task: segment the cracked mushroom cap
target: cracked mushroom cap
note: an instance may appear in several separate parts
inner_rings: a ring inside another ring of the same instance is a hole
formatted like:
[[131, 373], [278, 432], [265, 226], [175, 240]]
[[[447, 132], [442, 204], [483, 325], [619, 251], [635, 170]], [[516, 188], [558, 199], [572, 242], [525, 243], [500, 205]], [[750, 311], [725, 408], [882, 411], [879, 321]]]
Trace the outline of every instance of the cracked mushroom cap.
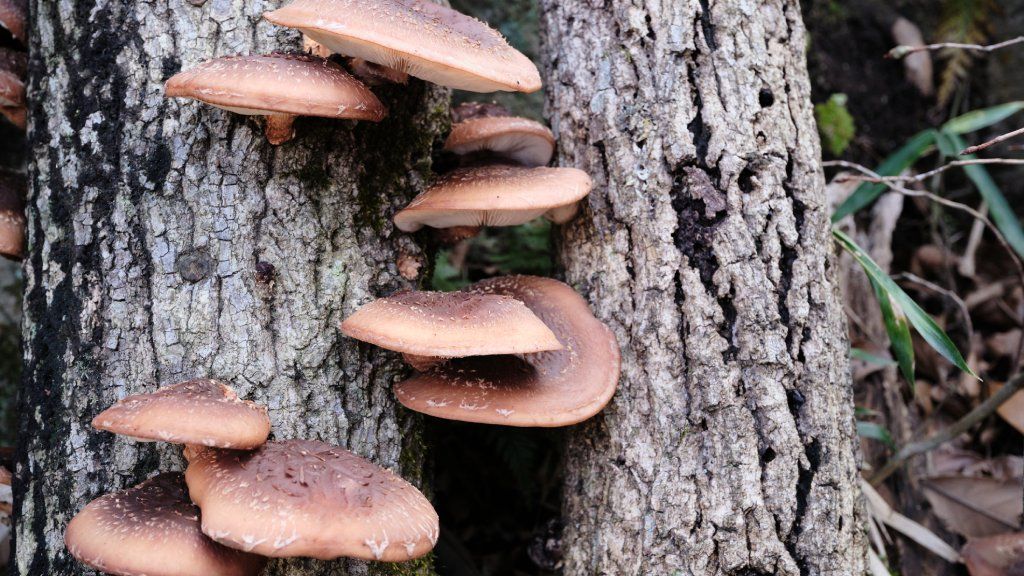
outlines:
[[270, 557], [302, 556], [323, 559], [345, 557], [385, 561], [404, 561], [422, 556], [432, 549], [438, 538], [438, 517], [430, 503], [415, 487], [393, 473], [337, 446], [310, 440], [290, 440], [268, 443], [252, 452], [209, 450], [196, 454], [185, 473], [191, 497], [202, 510], [203, 531], [215, 540], [228, 546]]
[[460, 421], [517, 426], [555, 427], [578, 423], [596, 414], [608, 403], [615, 391], [619, 377], [620, 355], [617, 342], [611, 331], [593, 316], [586, 302], [569, 286], [556, 280], [532, 276], [508, 276], [483, 281], [466, 288], [467, 293], [509, 295], [521, 301], [552, 329], [564, 346], [562, 350], [517, 356], [477, 357], [451, 360], [395, 385], [395, 392], [399, 401], [408, 408], [433, 416]]
[[551, 330], [520, 301], [503, 295], [460, 292], [428, 292], [406, 291], [370, 302], [342, 322], [341, 330], [347, 336], [388, 349], [415, 356], [432, 357], [458, 357], [501, 354], [515, 354], [560, 349], [562, 345]]
[[251, 449], [265, 443], [270, 431], [270, 421], [265, 407], [242, 399], [224, 382], [212, 379], [197, 379], [162, 387], [154, 392], [129, 396], [121, 400], [95, 417], [92, 424], [95, 428], [143, 440], [159, 441], [219, 448]]
[[12, 260], [19, 261], [24, 257], [25, 245], [26, 222], [25, 209], [26, 205], [25, 198], [27, 185], [23, 177], [12, 173], [0, 173], [0, 255]]
[[26, 28], [28, 12], [27, 0], [0, 0], [0, 26], [8, 30], [13, 38], [24, 44], [27, 37], [26, 32]]
[[504, 165], [459, 168], [441, 177], [394, 217], [395, 226], [404, 231], [413, 232], [425, 226], [444, 228], [471, 226], [512, 226], [522, 224], [542, 215], [559, 225], [572, 218], [578, 210], [578, 202], [591, 191], [592, 181], [586, 173], [574, 168], [527, 167]]
[[239, 114], [272, 116], [282, 114], [377, 121], [385, 117], [386, 109], [371, 91], [335, 63], [309, 54], [296, 53], [247, 56], [227, 56], [206, 61], [189, 70], [178, 73], [167, 81], [164, 91], [167, 97], [192, 98]]
[[70, 553], [81, 562], [100, 571], [121, 576], [255, 576], [261, 572], [267, 559], [221, 546], [200, 531], [199, 509], [189, 500], [182, 473], [163, 473], [127, 490], [105, 495], [86, 505], [70, 522], [65, 532], [65, 544]]
[[459, 155], [464, 155], [476, 152], [489, 152], [501, 157], [507, 158], [525, 166], [533, 167], [547, 165], [553, 155], [555, 140], [552, 131], [538, 122], [525, 118], [508, 116], [504, 117], [492, 117], [471, 118], [455, 124], [444, 145], [444, 149]]
[[541, 87], [540, 75], [535, 65], [521, 53], [510, 46], [501, 34], [479, 20], [427, 0], [297, 0], [286, 6], [264, 14], [264, 18], [275, 24], [297, 29], [335, 53], [356, 57], [444, 86], [478, 92], [509, 91], [534, 92]]

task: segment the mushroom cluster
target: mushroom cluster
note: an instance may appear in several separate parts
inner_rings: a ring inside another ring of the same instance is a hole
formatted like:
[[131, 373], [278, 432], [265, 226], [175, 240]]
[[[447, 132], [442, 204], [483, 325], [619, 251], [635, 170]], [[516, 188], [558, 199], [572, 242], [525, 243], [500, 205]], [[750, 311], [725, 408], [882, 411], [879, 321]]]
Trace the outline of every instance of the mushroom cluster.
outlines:
[[[540, 88], [540, 77], [535, 65], [513, 47], [496, 31], [479, 20], [426, 0], [297, 0], [286, 6], [263, 15], [271, 23], [303, 31], [303, 52], [214, 58], [173, 76], [166, 82], [165, 96], [189, 98], [240, 114], [266, 117], [265, 132], [270, 144], [283, 144], [294, 137], [293, 122], [298, 115], [380, 122], [388, 111], [365, 84], [405, 83], [409, 75], [445, 86], [480, 92], [505, 91], [533, 92]], [[345, 55], [351, 74], [331, 58], [332, 54]]]
[[242, 399], [223, 381], [199, 378], [163, 387], [153, 392], [126, 397], [95, 417], [92, 426], [140, 441], [161, 441], [185, 445], [186, 471], [159, 474], [130, 489], [100, 497], [83, 508], [65, 528], [65, 545], [74, 558], [100, 571], [127, 576], [158, 576], [207, 575], [252, 576], [260, 574], [269, 557], [353, 558], [392, 561], [412, 560], [430, 551], [438, 539], [438, 517], [428, 500], [413, 486], [391, 472], [340, 447], [312, 440], [268, 441], [271, 425], [266, 407]]

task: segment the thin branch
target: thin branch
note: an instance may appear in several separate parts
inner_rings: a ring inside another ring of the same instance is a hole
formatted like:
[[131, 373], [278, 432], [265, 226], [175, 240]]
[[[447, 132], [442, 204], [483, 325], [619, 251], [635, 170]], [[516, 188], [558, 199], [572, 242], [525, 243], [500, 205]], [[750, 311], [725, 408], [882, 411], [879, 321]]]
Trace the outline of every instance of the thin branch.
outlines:
[[974, 51], [987, 53], [1017, 44], [1024, 43], [1024, 36], [1020, 36], [994, 44], [988, 45], [969, 44], [945, 42], [920, 46], [913, 46], [901, 45], [893, 48], [884, 56], [887, 58], [896, 59], [900, 59], [910, 54], [923, 51], [934, 51], [944, 49], [957, 49]]
[[1006, 383], [1003, 387], [956, 422], [923, 441], [906, 444], [870, 479], [870, 483], [877, 486], [903, 465], [906, 461], [918, 455], [926, 453], [959, 436], [989, 416], [1001, 405], [1024, 386], [1024, 373], [1018, 373]]
[[1010, 132], [1003, 134], [983, 143], [966, 148], [959, 153], [961, 155], [969, 155], [985, 149], [996, 144], [1015, 137], [1024, 133], [1024, 127]]
[[[922, 182], [933, 176], [953, 168], [974, 165], [987, 165], [991, 164], [1010, 165], [1024, 165], [1024, 159], [993, 158], [973, 159], [952, 161], [935, 169], [915, 175], [897, 176], [869, 176], [865, 174], [857, 175], [846, 175], [838, 177], [837, 181], [855, 180], [873, 183], [913, 183]], [[833, 165], [854, 168], [844, 161], [830, 161], [823, 164], [827, 166]]]

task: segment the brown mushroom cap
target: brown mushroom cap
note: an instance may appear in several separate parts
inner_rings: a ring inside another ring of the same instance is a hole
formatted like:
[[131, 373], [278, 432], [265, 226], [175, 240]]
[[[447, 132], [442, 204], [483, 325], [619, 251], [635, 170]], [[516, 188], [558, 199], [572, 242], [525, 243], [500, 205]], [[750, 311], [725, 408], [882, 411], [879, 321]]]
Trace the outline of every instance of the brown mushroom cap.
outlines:
[[27, 109], [24, 107], [0, 107], [0, 115], [2, 115], [12, 124], [22, 130], [25, 130], [27, 126]]
[[309, 54], [298, 53], [249, 56], [230, 56], [208, 60], [189, 70], [178, 73], [167, 81], [165, 89], [166, 96], [191, 98], [241, 114], [266, 115], [284, 114], [379, 121], [385, 117], [387, 111], [372, 92], [337, 64]]
[[13, 38], [24, 44], [27, 37], [26, 32], [26, 28], [28, 12], [27, 0], [0, 0], [0, 26], [8, 30]]
[[593, 183], [586, 173], [574, 168], [532, 168], [504, 165], [459, 168], [441, 177], [394, 217], [395, 226], [404, 231], [411, 232], [426, 226], [445, 228], [460, 226], [509, 226], [522, 224], [543, 215], [556, 223], [564, 223], [574, 216], [578, 208], [578, 202], [590, 192]]
[[199, 509], [189, 501], [182, 473], [164, 473], [151, 478], [128, 490], [103, 496], [90, 503], [72, 519], [65, 532], [65, 544], [70, 553], [81, 562], [100, 571], [121, 576], [254, 576], [260, 573], [266, 562], [265, 558], [237, 551], [217, 544], [200, 531]]
[[553, 155], [555, 140], [551, 130], [538, 122], [525, 118], [524, 117], [483, 117], [466, 120], [455, 124], [444, 145], [444, 149], [460, 155], [483, 151], [492, 153], [497, 156], [508, 158], [520, 164], [531, 167], [547, 165]]
[[211, 379], [197, 379], [162, 387], [154, 392], [126, 397], [94, 418], [92, 424], [96, 428], [139, 439], [224, 448], [251, 449], [265, 443], [270, 431], [270, 421], [265, 407], [240, 398], [225, 382]]
[[23, 80], [26, 76], [27, 72], [27, 54], [7, 48], [0, 47], [0, 71], [8, 72]]
[[511, 91], [534, 92], [541, 87], [539, 72], [532, 62], [508, 44], [498, 32], [479, 20], [427, 0], [296, 0], [287, 6], [264, 14], [264, 18], [275, 24], [297, 29], [335, 53], [356, 57], [438, 84], [476, 92]]
[[556, 427], [578, 423], [596, 414], [609, 402], [617, 386], [620, 368], [620, 355], [617, 342], [611, 331], [593, 316], [586, 302], [570, 287], [556, 280], [532, 276], [508, 276], [481, 281], [465, 289], [469, 293], [506, 295], [519, 299], [549, 326], [565, 346], [563, 350], [518, 356], [477, 357], [452, 360], [397, 384], [394, 389], [398, 400], [408, 408], [433, 416], [461, 421], [518, 426]]
[[513, 354], [561, 349], [562, 345], [548, 327], [520, 302], [511, 297], [460, 292], [425, 292], [405, 291], [369, 302], [341, 323], [341, 330], [345, 335], [388, 349], [415, 356], [440, 357], [457, 357], [499, 354]]
[[13, 72], [9, 71], [0, 70], [0, 107], [10, 107], [17, 108], [25, 106], [25, 89], [24, 84], [20, 78]]
[[413, 486], [393, 473], [339, 447], [310, 439], [268, 443], [253, 452], [206, 450], [194, 456], [185, 473], [190, 495], [202, 510], [203, 532], [225, 545], [271, 557], [305, 556], [322, 559], [331, 559], [343, 556], [370, 560], [403, 561], [422, 556], [432, 549], [438, 537], [438, 517], [428, 500]]
[[23, 176], [11, 173], [0, 173], [0, 255], [13, 260], [19, 261], [24, 257], [26, 225], [25, 206], [25, 197], [27, 185]]

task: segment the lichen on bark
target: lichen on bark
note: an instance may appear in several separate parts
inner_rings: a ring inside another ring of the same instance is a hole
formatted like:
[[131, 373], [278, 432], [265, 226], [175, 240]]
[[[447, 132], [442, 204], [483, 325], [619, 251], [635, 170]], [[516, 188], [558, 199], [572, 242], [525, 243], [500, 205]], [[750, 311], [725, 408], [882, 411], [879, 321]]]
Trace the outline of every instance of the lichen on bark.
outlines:
[[[299, 46], [298, 34], [260, 20], [262, 12], [278, 7], [279, 1], [210, 0], [206, 1], [34, 0], [30, 82], [32, 159], [24, 333], [26, 352], [18, 471], [15, 573], [59, 575], [88, 573], [63, 550], [62, 533], [71, 516], [90, 499], [137, 482], [157, 471], [182, 467], [177, 446], [136, 443], [91, 429], [90, 417], [120, 397], [186, 378], [208, 376], [229, 379], [240, 394], [269, 406], [275, 438], [308, 437], [337, 443], [419, 481], [424, 450], [416, 442], [418, 421], [396, 405], [389, 386], [405, 370], [395, 356], [342, 337], [337, 328], [340, 319], [371, 298], [411, 285], [399, 276], [393, 259], [400, 243], [406, 252], [420, 249], [392, 228], [389, 214], [421, 190], [429, 175], [431, 150], [447, 119], [448, 91], [413, 80], [409, 86], [378, 91], [392, 113], [380, 126], [302, 117], [295, 140], [277, 148], [266, 143], [259, 122], [192, 101], [164, 99], [162, 84], [171, 74], [213, 56], [266, 52]], [[360, 562], [275, 561], [268, 574], [295, 576], [391, 573], [397, 568]], [[415, 564], [415, 574], [430, 573], [430, 559]]]
[[558, 243], [567, 281], [590, 299], [596, 314], [616, 332], [624, 355], [619, 391], [606, 411], [570, 434], [564, 499], [566, 574], [861, 574], [865, 551], [864, 526], [857, 485], [857, 452], [844, 320], [835, 276], [822, 171], [804, 57], [805, 37], [796, 0], [744, 0], [660, 2], [541, 0], [547, 108], [558, 142], [560, 164], [585, 169], [597, 183], [579, 218], [562, 229]]

